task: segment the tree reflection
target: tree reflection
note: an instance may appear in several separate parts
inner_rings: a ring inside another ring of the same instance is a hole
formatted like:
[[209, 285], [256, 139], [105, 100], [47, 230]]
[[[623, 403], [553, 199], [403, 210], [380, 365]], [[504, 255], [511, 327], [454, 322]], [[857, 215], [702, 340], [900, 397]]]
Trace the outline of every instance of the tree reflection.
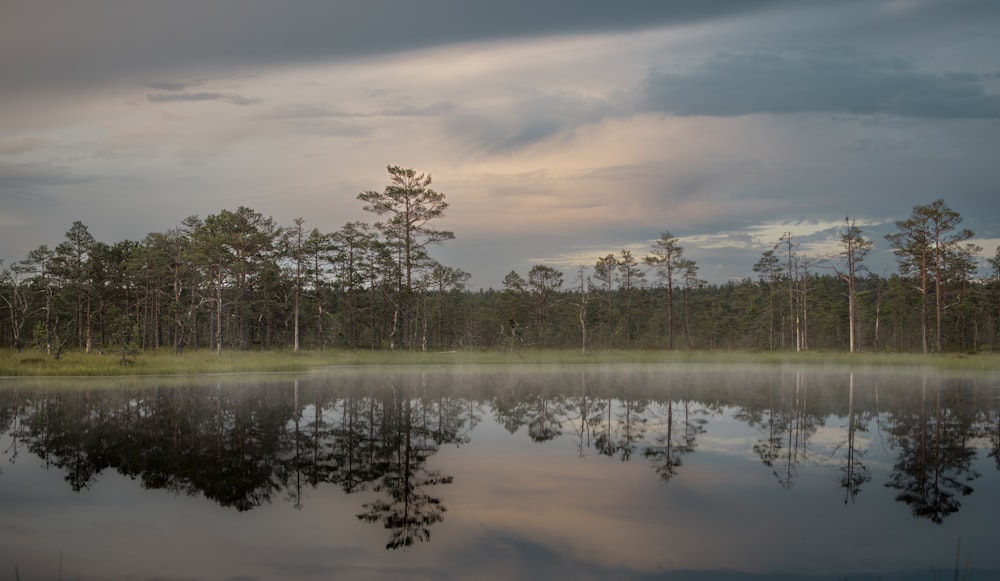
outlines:
[[841, 468], [840, 486], [845, 490], [844, 504], [860, 493], [861, 486], [871, 480], [871, 470], [863, 463], [864, 450], [859, 450], [857, 446], [857, 432], [864, 429], [863, 424], [858, 421], [858, 415], [855, 404], [855, 377], [852, 371], [849, 376], [848, 414], [848, 422], [846, 440], [839, 448], [845, 448], [845, 461]]
[[989, 437], [991, 445], [991, 449], [988, 456], [993, 459], [996, 469], [1000, 472], [1000, 414], [994, 413], [993, 423], [990, 427], [989, 432]]
[[562, 416], [564, 412], [564, 404], [559, 397], [548, 397], [543, 394], [536, 394], [527, 400], [527, 423], [529, 437], [536, 442], [542, 442], [551, 440], [562, 435]]
[[531, 391], [526, 388], [522, 379], [516, 379], [503, 386], [494, 393], [490, 400], [496, 421], [504, 427], [509, 433], [514, 434], [525, 424], [527, 415], [527, 407], [524, 401], [525, 395]]
[[[514, 438], [545, 446], [570, 437], [580, 458], [594, 453], [627, 461], [640, 452], [666, 485], [692, 457], [713, 413], [722, 411], [756, 431], [752, 452], [789, 489], [805, 461], [827, 468], [848, 502], [873, 478], [862, 436], [872, 422], [887, 422], [892, 469], [885, 482], [916, 515], [938, 522], [960, 509], [959, 497], [972, 493], [974, 449], [970, 442], [980, 442], [999, 463], [1000, 429], [995, 400], [971, 388], [942, 389], [939, 385], [897, 390], [902, 396], [890, 400], [884, 416], [879, 401], [862, 398], [851, 373], [846, 393], [841, 379], [813, 389], [801, 373], [772, 373], [739, 383], [733, 379], [696, 390], [678, 382], [649, 383], [645, 376], [576, 369], [572, 372], [488, 373], [465, 386], [455, 376], [408, 373], [296, 379], [254, 385], [186, 384], [120, 388], [10, 389], [0, 390], [0, 429], [7, 434], [1, 453], [13, 463], [25, 449], [43, 459], [45, 467], [62, 471], [71, 489], [80, 493], [96, 485], [103, 470], [112, 470], [140, 482], [142, 487], [204, 497], [223, 507], [246, 511], [279, 499], [297, 508], [308, 507], [310, 490], [326, 485], [338, 488], [346, 494], [370, 493], [355, 514], [360, 521], [382, 525], [390, 532], [386, 547], [393, 550], [429, 540], [434, 525], [443, 521], [447, 509], [438, 486], [454, 480], [431, 463], [442, 446], [466, 444], [474, 427], [489, 415]], [[830, 455], [813, 454], [810, 441], [826, 418], [847, 418], [843, 439], [827, 438]]]
[[636, 443], [643, 440], [646, 430], [648, 401], [643, 397], [638, 396], [633, 390], [616, 383], [615, 386], [618, 398], [614, 398], [612, 392], [608, 392], [607, 396], [595, 406], [594, 413], [590, 419], [591, 429], [594, 435], [593, 446], [601, 454], [613, 457], [618, 455], [622, 461], [629, 461], [636, 450]]
[[[440, 404], [429, 410], [426, 401], [422, 401], [416, 415], [413, 408], [414, 403], [406, 389], [396, 389], [394, 385], [382, 402], [382, 424], [375, 450], [381, 468], [373, 480], [372, 490], [385, 493], [386, 497], [363, 505], [364, 510], [357, 518], [367, 522], [382, 522], [385, 528], [391, 530], [391, 537], [385, 548], [395, 549], [430, 540], [430, 526], [443, 520], [445, 508], [440, 499], [428, 493], [425, 489], [434, 485], [451, 483], [453, 478], [426, 467], [427, 458], [437, 451], [440, 442], [455, 441], [462, 426], [451, 417], [446, 421], [440, 416], [445, 411]], [[435, 417], [439, 420], [436, 425], [426, 420]]]
[[74, 491], [78, 492], [89, 487], [103, 467], [98, 464], [105, 456], [102, 450], [93, 450], [94, 444], [99, 444], [102, 440], [101, 430], [94, 430], [91, 422], [90, 391], [79, 391], [69, 394], [63, 394], [45, 399], [41, 410], [32, 417], [28, 434], [25, 438], [29, 450], [45, 460], [46, 465], [65, 470], [65, 479]]
[[590, 418], [596, 413], [595, 408], [596, 403], [594, 397], [588, 390], [587, 373], [580, 373], [579, 383], [580, 387], [579, 391], [572, 394], [568, 397], [566, 406], [567, 420], [572, 427], [577, 443], [577, 453], [580, 458], [584, 457], [591, 444]]
[[1000, 386], [985, 391], [986, 406], [981, 406], [978, 410], [976, 434], [986, 438], [991, 445], [987, 456], [993, 460], [995, 468], [1000, 472], [1000, 410], [996, 409], [1000, 401]]
[[650, 460], [661, 480], [666, 484], [675, 476], [684, 456], [694, 451], [697, 436], [704, 433], [707, 422], [705, 418], [707, 411], [703, 409], [693, 410], [691, 401], [685, 400], [677, 403], [681, 411], [678, 426], [675, 417], [675, 403], [668, 393], [666, 401], [658, 404], [659, 410], [653, 412], [661, 421], [657, 426], [661, 431], [654, 440], [655, 444], [647, 447], [644, 451], [645, 457]]
[[798, 475], [798, 465], [808, 458], [808, 440], [824, 422], [822, 416], [809, 410], [808, 387], [801, 371], [794, 374], [794, 387], [788, 388], [782, 380], [767, 382], [767, 399], [762, 408], [754, 406], [737, 411], [736, 417], [766, 432], [753, 446], [754, 453], [759, 457], [764, 465], [773, 469], [773, 473], [780, 486], [790, 489]]
[[[0, 392], [0, 433], [10, 431], [10, 442], [3, 452], [8, 458], [11, 463], [15, 462], [20, 452], [19, 446], [22, 439], [26, 425], [25, 417], [29, 416], [25, 399], [21, 395], [19, 389], [15, 388]], [[0, 474], [4, 474], [1, 466], [0, 468]]]
[[920, 392], [917, 410], [904, 408], [894, 413], [890, 433], [899, 454], [886, 486], [900, 490], [895, 499], [909, 505], [914, 515], [939, 523], [962, 506], [956, 495], [967, 496], [974, 491], [969, 483], [980, 476], [971, 466], [976, 451], [967, 445], [971, 430], [971, 422], [961, 414], [961, 408], [942, 406], [942, 394], [939, 384], [929, 389], [924, 376]]

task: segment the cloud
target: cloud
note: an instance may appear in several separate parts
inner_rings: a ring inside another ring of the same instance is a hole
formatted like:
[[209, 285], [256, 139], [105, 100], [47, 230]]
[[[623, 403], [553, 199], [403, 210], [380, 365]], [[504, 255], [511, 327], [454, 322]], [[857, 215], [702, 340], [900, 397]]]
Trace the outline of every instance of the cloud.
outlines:
[[273, 119], [277, 120], [286, 119], [311, 119], [334, 118], [355, 117], [355, 114], [339, 109], [334, 109], [324, 105], [298, 103], [296, 104], [289, 104], [275, 108], [261, 116], [262, 119]]
[[[67, 169], [49, 164], [23, 163], [11, 164], [0, 162], [0, 222], [4, 227], [3, 255], [0, 260], [8, 263], [22, 259], [31, 247], [50, 242], [59, 234], [57, 228], [64, 225], [56, 223], [55, 216], [65, 209], [67, 200], [59, 191], [68, 188], [77, 188], [95, 180], [91, 178], [75, 175]], [[44, 241], [38, 240], [44, 236]]]
[[452, 102], [438, 101], [423, 105], [400, 105], [368, 110], [354, 110], [343, 108], [334, 108], [324, 104], [304, 103], [291, 103], [272, 107], [255, 118], [269, 123], [279, 132], [290, 132], [301, 135], [310, 135], [341, 138], [358, 138], [370, 136], [380, 128], [379, 118], [418, 118], [443, 116], [457, 108]]
[[237, 94], [227, 94], [211, 92], [201, 92], [193, 93], [186, 92], [182, 93], [160, 93], [147, 95], [147, 100], [154, 103], [185, 102], [220, 101], [235, 105], [242, 106], [253, 105], [259, 103], [261, 99], [243, 97]]
[[37, 198], [36, 193], [41, 189], [62, 186], [73, 186], [92, 182], [91, 178], [75, 175], [68, 169], [50, 164], [24, 163], [16, 163], [12, 164], [0, 163], [0, 199], [22, 199]]
[[49, 139], [38, 137], [18, 137], [16, 138], [0, 139], [0, 155], [13, 155], [45, 148], [53, 144]]
[[539, 93], [516, 96], [509, 103], [466, 107], [446, 119], [445, 126], [448, 132], [473, 148], [495, 154], [503, 154], [523, 149], [540, 142], [558, 136], [568, 136], [579, 126], [597, 122], [612, 114], [614, 105], [606, 100], [591, 98], [569, 92]]
[[342, 109], [335, 109], [324, 105], [308, 104], [291, 104], [278, 108], [260, 117], [267, 119], [307, 119], [340, 118], [391, 117], [432, 117], [446, 114], [455, 111], [457, 107], [454, 103], [442, 101], [423, 105], [403, 105], [395, 107], [388, 107], [371, 111], [350, 111]]
[[957, 72], [940, 74], [920, 71], [905, 59], [881, 57], [849, 48], [820, 50], [721, 52], [696, 67], [682, 72], [651, 71], [641, 89], [643, 106], [650, 111], [675, 115], [734, 116], [757, 114], [825, 113], [950, 119], [1000, 119], [1000, 96], [986, 93], [981, 75]]
[[106, 225], [110, 240], [170, 228], [188, 214], [249, 205], [284, 222], [303, 214], [327, 231], [350, 219], [369, 219], [355, 199], [357, 192], [382, 184], [386, 162], [432, 172], [453, 204], [442, 227], [456, 231], [458, 241], [434, 250], [475, 275], [476, 284], [497, 284], [512, 267], [524, 272], [527, 257], [597, 256], [647, 242], [665, 228], [683, 238], [708, 275], [714, 264], [729, 266], [712, 277], [745, 276], [767, 240], [754, 226], [807, 218], [905, 216], [913, 205], [945, 196], [979, 235], [1000, 236], [994, 208], [998, 168], [996, 26], [1000, 1], [896, 2], [845, 0], [839, 3], [681, 0], [471, 3], [454, 0], [352, 0], [296, 3], [295, 9], [266, 0], [215, 0], [201, 3], [35, 0], [13, 4], [0, 29], [0, 174], [4, 211], [26, 213], [26, 197], [51, 204], [21, 236], [6, 228], [0, 250], [12, 253], [19, 235], [37, 246], [45, 223]]
[[469, 2], [462, 0], [341, 0], [337, 2], [297, 2], [293, 8], [272, 0], [214, 0], [210, 2], [174, 2], [136, 3], [130, 0], [94, 0], [83, 4], [75, 0], [39, 0], [7, 4], [0, 25], [0, 88], [13, 91], [31, 85], [57, 85], [102, 83], [145, 75], [170, 72], [186, 66], [225, 67], [229, 69], [249, 65], [273, 65], [377, 55], [459, 43], [594, 32], [645, 29], [731, 16], [787, 4], [789, 0], [728, 0], [713, 2], [698, 0], [637, 0], [624, 5], [600, 0], [580, 0], [571, 3], [512, 0], [505, 2]]
[[357, 123], [340, 121], [336, 120], [331, 121], [325, 120], [313, 121], [298, 127], [298, 131], [304, 134], [341, 138], [356, 138], [368, 136], [372, 134], [374, 130], [371, 128]]
[[182, 91], [192, 87], [200, 85], [200, 82], [179, 82], [161, 81], [159, 82], [153, 82], [145, 83], [145, 86], [156, 90], [165, 91]]
[[456, 108], [455, 103], [445, 102], [436, 102], [423, 106], [403, 106], [396, 108], [388, 108], [377, 111], [371, 115], [395, 117], [412, 117], [437, 116], [453, 112]]

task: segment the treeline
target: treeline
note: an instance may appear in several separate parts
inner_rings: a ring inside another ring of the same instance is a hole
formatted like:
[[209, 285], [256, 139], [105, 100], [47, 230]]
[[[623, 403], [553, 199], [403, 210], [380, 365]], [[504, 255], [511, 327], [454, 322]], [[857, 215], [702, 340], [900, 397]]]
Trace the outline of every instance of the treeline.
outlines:
[[0, 346], [40, 349], [56, 358], [66, 349], [113, 351], [124, 355], [152, 349], [330, 349], [410, 349], [637, 348], [798, 350], [823, 349], [912, 351], [993, 350], [1000, 334], [1000, 247], [989, 280], [976, 278], [978, 247], [968, 242], [973, 232], [957, 228], [962, 218], [940, 200], [917, 207], [887, 239], [899, 259], [899, 272], [887, 278], [866, 272], [864, 261], [874, 245], [850, 219], [844, 223], [839, 256], [820, 258], [802, 254], [790, 234], [783, 237], [752, 266], [753, 277], [712, 285], [698, 278], [698, 265], [686, 257], [678, 239], [665, 230], [643, 258], [626, 250], [600, 257], [569, 275], [544, 264], [506, 275], [501, 289], [467, 290], [470, 274], [431, 259], [428, 247], [455, 238], [452, 232], [431, 228], [448, 207], [444, 194], [431, 190], [431, 176], [389, 165], [389, 184], [381, 191], [365, 191], [357, 196], [380, 220], [373, 223], [351, 222], [332, 233], [309, 228], [301, 217], [285, 227], [249, 207], [186, 219], [176, 228], [147, 235], [143, 240], [109, 244], [95, 240], [83, 223], [75, 222], [55, 248], [44, 245], [3, 269], [0, 280]]

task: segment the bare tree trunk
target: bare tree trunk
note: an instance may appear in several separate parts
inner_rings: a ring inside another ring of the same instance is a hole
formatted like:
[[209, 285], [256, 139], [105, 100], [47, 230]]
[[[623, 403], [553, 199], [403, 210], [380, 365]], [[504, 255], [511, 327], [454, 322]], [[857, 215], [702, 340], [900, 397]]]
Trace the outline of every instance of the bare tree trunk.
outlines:
[[215, 346], [217, 355], [221, 355], [221, 348], [223, 332], [222, 329], [222, 281], [221, 266], [220, 268], [216, 288], [216, 313]]

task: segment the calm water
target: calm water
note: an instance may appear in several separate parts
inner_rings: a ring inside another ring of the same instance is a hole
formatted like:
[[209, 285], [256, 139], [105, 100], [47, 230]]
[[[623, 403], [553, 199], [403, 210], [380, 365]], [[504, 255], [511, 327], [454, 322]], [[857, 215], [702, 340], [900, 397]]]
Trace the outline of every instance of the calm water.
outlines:
[[603, 579], [954, 579], [977, 579], [1000, 579], [997, 526], [1000, 507], [1000, 378], [853, 371], [646, 366], [598, 368], [566, 367], [346, 370], [291, 376], [39, 382], [7, 379], [0, 386], [0, 579]]

